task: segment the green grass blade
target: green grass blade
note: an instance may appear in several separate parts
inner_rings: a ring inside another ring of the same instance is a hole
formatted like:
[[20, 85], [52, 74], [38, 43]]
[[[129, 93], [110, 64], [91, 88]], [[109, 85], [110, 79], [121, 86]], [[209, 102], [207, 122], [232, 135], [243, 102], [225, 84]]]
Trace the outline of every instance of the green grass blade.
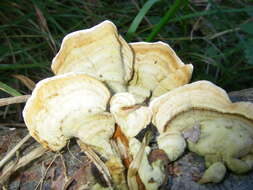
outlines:
[[23, 95], [16, 90], [4, 83], [0, 81], [0, 90], [2, 90], [9, 94], [13, 96], [20, 96]]
[[144, 17], [150, 9], [155, 3], [159, 1], [160, 0], [148, 0], [140, 10], [139, 12], [134, 19], [131, 24], [129, 29], [126, 34], [126, 37], [128, 41], [132, 41], [131, 40], [135, 33], [139, 25], [143, 19]]
[[239, 13], [244, 12], [253, 11], [253, 6], [250, 6], [245, 8], [231, 9], [227, 9], [215, 10], [211, 10], [201, 11], [185, 15], [181, 16], [177, 18], [174, 18], [169, 21], [174, 22], [176, 22], [181, 21], [198, 17], [211, 15], [225, 13]]
[[40, 68], [49, 66], [45, 64], [41, 64], [37, 63], [39, 64], [0, 64], [0, 71], [3, 70], [13, 70], [20, 69], [35, 68]]
[[158, 33], [164, 26], [169, 20], [170, 19], [174, 16], [181, 6], [185, 4], [185, 2], [189, 2], [186, 0], [176, 0], [175, 2], [169, 10], [168, 8], [168, 10], [165, 14], [161, 20], [153, 29], [151, 33], [147, 38], [147, 39], [145, 40], [149, 42], [153, 40]]

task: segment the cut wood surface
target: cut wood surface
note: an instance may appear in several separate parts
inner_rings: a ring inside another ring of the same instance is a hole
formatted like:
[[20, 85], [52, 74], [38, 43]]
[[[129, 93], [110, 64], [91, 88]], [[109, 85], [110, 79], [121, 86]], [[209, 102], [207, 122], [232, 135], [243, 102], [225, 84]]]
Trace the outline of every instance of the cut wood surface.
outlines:
[[[10, 179], [6, 189], [13, 190], [34, 190], [39, 183], [43, 178], [43, 182], [38, 189], [44, 189], [42, 190], [53, 189], [57, 190], [64, 189], [72, 190], [79, 189], [86, 189], [87, 182], [88, 178], [91, 179], [90, 174], [95, 175], [95, 178], [101, 178], [102, 175], [95, 173], [99, 171], [92, 169], [91, 163], [80, 149], [74, 140], [63, 151], [62, 157], [59, 156], [54, 159], [55, 155], [60, 153], [47, 152], [45, 155], [26, 166], [18, 170]], [[240, 190], [249, 190], [253, 189], [253, 172], [242, 175], [235, 175], [228, 171], [222, 183], [216, 184], [209, 184], [201, 185], [196, 182], [204, 172], [205, 167], [203, 158], [191, 152], [186, 152], [180, 159], [168, 165], [169, 175], [168, 183], [160, 188], [163, 190]], [[16, 145], [19, 139], [27, 134], [27, 130], [23, 129], [10, 130], [7, 128], [0, 131], [0, 159], [2, 159], [9, 150]], [[233, 101], [253, 101], [253, 88], [229, 93], [230, 96]], [[39, 145], [32, 140], [24, 144], [20, 151], [20, 157], [28, 153], [34, 147]], [[17, 160], [14, 156], [13, 161]], [[47, 171], [45, 176], [45, 171]]]

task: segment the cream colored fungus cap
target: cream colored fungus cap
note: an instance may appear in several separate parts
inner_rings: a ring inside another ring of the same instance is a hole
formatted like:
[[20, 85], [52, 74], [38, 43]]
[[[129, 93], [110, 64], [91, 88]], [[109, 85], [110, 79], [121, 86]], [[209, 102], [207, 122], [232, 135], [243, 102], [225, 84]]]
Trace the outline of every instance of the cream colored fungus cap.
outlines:
[[114, 120], [111, 114], [105, 112], [110, 97], [110, 93], [104, 84], [94, 78], [81, 73], [70, 73], [62, 75], [56, 76], [42, 80], [36, 86], [31, 97], [27, 102], [23, 111], [23, 117], [30, 133], [34, 138], [44, 146], [54, 151], [57, 151], [64, 147], [68, 139], [75, 136], [85, 143], [95, 145], [92, 140], [94, 135], [98, 136], [102, 139], [101, 142], [111, 137], [114, 131]]
[[[170, 130], [173, 124], [170, 122], [174, 121], [178, 121], [180, 124], [189, 125], [193, 126], [198, 120], [198, 119], [202, 120], [206, 118], [214, 117], [218, 115], [222, 116], [224, 115], [228, 115], [232, 117], [237, 117], [238, 119], [242, 119], [246, 122], [248, 120], [253, 121], [253, 104], [248, 102], [242, 102], [232, 103], [229, 98], [226, 92], [221, 88], [208, 81], [200, 81], [189, 84], [187, 84], [171, 91], [159, 97], [154, 99], [150, 104], [153, 114], [153, 123], [158, 129], [160, 133]], [[179, 122], [179, 119], [184, 120], [184, 121]], [[184, 114], [185, 116], [179, 117]]]
[[111, 98], [110, 105], [110, 111], [113, 115], [116, 121], [116, 122], [120, 127], [125, 136], [129, 138], [130, 137], [134, 137], [151, 122], [152, 114], [152, 113], [149, 107], [138, 105], [137, 106], [136, 101], [133, 95], [129, 93], [117, 93]]
[[149, 97], [151, 96], [151, 99], [179, 86], [183, 85], [189, 82], [191, 78], [193, 67], [191, 64], [185, 65], [180, 59], [169, 45], [165, 43], [161, 42], [150, 43], [144, 42], [139, 42], [135, 43], [130, 43], [131, 48], [133, 49], [134, 55], [134, 74], [133, 78], [130, 82], [128, 89], [128, 91], [134, 94], [137, 99], [138, 103], [145, 101]]
[[105, 82], [113, 92], [119, 92], [126, 91], [126, 85], [132, 74], [133, 55], [132, 51], [125, 40], [119, 35], [116, 26], [110, 21], [107, 20], [89, 29], [82, 30], [71, 33], [64, 37], [60, 50], [54, 58], [51, 66], [53, 71], [56, 75], [71, 72], [83, 72], [94, 77], [99, 80]]

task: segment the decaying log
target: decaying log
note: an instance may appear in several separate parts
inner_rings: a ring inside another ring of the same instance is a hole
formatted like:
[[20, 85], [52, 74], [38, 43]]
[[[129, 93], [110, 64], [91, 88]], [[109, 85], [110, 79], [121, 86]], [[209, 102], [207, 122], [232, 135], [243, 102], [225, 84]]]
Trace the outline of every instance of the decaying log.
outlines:
[[[218, 184], [209, 184], [201, 185], [196, 182], [204, 172], [205, 167], [203, 158], [193, 153], [187, 152], [178, 160], [170, 164], [168, 168], [170, 176], [169, 175], [168, 183], [160, 188], [163, 190], [226, 190], [249, 190], [253, 189], [253, 172], [242, 175], [237, 175], [227, 172], [226, 176], [222, 182]], [[35, 189], [41, 179], [43, 167], [46, 167], [51, 160], [46, 157], [47, 156], [40, 158], [37, 162], [33, 162], [27, 166], [18, 170], [15, 176], [10, 179], [8, 189], [12, 190], [19, 189]], [[84, 184], [78, 184], [77, 176], [79, 176], [82, 171], [88, 171], [88, 169], [81, 169], [88, 164], [88, 160], [85, 155], [81, 152], [79, 147], [74, 142], [69, 148], [65, 148], [63, 155], [67, 170], [67, 178], [70, 180], [64, 185], [70, 187], [67, 189], [72, 189], [79, 188], [87, 183], [83, 181]], [[47, 177], [44, 178], [43, 189], [54, 189], [59, 185], [62, 180], [63, 186], [65, 173], [63, 176], [64, 167], [61, 159], [56, 159], [51, 168], [49, 168]], [[253, 101], [253, 88], [229, 93], [232, 101]], [[3, 134], [0, 134], [0, 145], [5, 144], [1, 141], [5, 139]], [[9, 136], [11, 136], [14, 131], [9, 131]], [[83, 175], [80, 180], [86, 178]], [[3, 157], [3, 153], [1, 152], [1, 157]], [[55, 153], [47, 153], [51, 155]]]

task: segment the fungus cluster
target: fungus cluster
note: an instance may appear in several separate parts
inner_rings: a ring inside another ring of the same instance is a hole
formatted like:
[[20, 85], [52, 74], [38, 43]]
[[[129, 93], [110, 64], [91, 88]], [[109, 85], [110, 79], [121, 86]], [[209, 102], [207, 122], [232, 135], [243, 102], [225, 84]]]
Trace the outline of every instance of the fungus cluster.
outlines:
[[[225, 175], [226, 167], [237, 173], [243, 173], [252, 169], [253, 165], [253, 105], [245, 102], [231, 103], [225, 91], [207, 81], [200, 81], [189, 85], [193, 69], [192, 64], [184, 64], [169, 45], [161, 42], [151, 43], [140, 42], [128, 44], [118, 33], [116, 26], [111, 21], [105, 21], [92, 28], [68, 34], [63, 40], [60, 50], [53, 60], [52, 67], [55, 76], [43, 80], [38, 83], [24, 109], [23, 114], [25, 122], [32, 136], [45, 147], [53, 151], [58, 151], [62, 149], [70, 138], [75, 137], [81, 147], [102, 173], [107, 183], [107, 187], [103, 187], [98, 182], [92, 185], [89, 189], [137, 189], [156, 190], [162, 185], [166, 177], [165, 167], [168, 161], [173, 161], [182, 155], [186, 147], [205, 158], [207, 169], [200, 182], [219, 182]], [[157, 141], [158, 148], [149, 146], [150, 135], [148, 131], [141, 142], [136, 136], [151, 123], [159, 130]], [[160, 154], [156, 159], [155, 152]]]
[[253, 104], [248, 102], [242, 102], [232, 103], [224, 90], [207, 81], [198, 81], [178, 88], [165, 94], [151, 102], [150, 106], [153, 111], [153, 123], [157, 128], [160, 134], [157, 140], [159, 147], [165, 151], [171, 161], [176, 160], [184, 151], [187, 145], [189, 150], [198, 154], [204, 157], [207, 169], [199, 182], [201, 183], [214, 182], [220, 182], [223, 178], [226, 171], [226, 167], [235, 173], [245, 173], [249, 171], [253, 168]]

